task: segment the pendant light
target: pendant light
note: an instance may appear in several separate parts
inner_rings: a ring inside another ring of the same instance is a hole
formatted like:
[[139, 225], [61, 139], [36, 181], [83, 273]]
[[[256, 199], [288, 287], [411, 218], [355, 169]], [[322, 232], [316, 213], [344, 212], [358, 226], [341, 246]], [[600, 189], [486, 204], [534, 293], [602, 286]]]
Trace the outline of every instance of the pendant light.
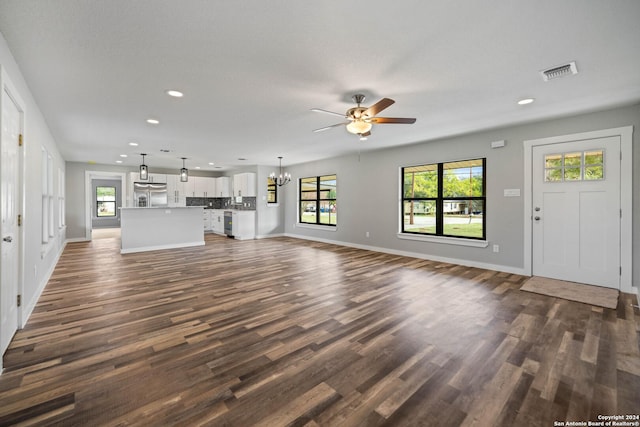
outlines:
[[139, 168], [139, 179], [142, 180], [148, 180], [148, 168], [146, 164], [145, 166], [144, 159], [146, 155], [147, 154], [143, 153], [141, 154], [142, 158], [142, 163]]
[[183, 166], [180, 170], [180, 181], [183, 182], [188, 182], [188, 170], [187, 168], [186, 170], [185, 163], [186, 158], [182, 157], [183, 165]]
[[282, 156], [279, 156], [280, 168], [279, 166], [280, 172], [278, 177], [275, 172], [272, 172], [269, 176], [269, 177], [277, 186], [281, 186], [285, 185], [291, 181], [291, 176], [289, 173], [283, 172], [282, 163]]

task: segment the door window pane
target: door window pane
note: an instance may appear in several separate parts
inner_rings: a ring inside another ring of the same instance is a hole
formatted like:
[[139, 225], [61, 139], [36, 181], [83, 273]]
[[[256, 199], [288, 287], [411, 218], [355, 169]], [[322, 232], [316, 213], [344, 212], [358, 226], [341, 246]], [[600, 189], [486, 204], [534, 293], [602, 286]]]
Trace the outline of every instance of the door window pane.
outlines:
[[545, 182], [571, 182], [587, 180], [600, 180], [604, 179], [604, 149], [597, 149], [581, 152], [560, 153], [545, 155], [544, 165], [545, 169]]

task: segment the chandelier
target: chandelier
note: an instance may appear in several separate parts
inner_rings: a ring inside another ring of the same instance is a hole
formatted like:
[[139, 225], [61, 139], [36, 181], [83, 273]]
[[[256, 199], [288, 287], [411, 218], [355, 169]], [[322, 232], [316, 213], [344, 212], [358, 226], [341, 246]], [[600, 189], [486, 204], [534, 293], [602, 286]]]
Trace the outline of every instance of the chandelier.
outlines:
[[282, 186], [290, 182], [291, 180], [291, 176], [288, 172], [283, 172], [282, 163], [282, 156], [278, 156], [280, 164], [279, 168], [280, 170], [279, 176], [276, 176], [276, 172], [272, 172], [269, 176], [270, 179], [278, 186]]

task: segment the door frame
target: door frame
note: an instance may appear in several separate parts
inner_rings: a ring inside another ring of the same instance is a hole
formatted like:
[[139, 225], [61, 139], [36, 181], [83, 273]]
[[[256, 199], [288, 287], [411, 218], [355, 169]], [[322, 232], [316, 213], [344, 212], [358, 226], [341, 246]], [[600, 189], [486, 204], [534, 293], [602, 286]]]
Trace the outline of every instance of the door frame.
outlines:
[[524, 269], [524, 275], [533, 276], [532, 224], [533, 170], [533, 147], [537, 146], [608, 137], [620, 137], [621, 161], [620, 192], [621, 212], [622, 216], [620, 226], [620, 261], [621, 265], [620, 286], [620, 291], [627, 293], [637, 293], [632, 284], [633, 237], [632, 232], [632, 183], [633, 179], [632, 172], [633, 125], [615, 128], [585, 132], [524, 141]]
[[[20, 114], [20, 128], [23, 140], [27, 140], [25, 123], [26, 109], [26, 105], [8, 76], [4, 67], [0, 64], [0, 90], [5, 91], [15, 104]], [[25, 160], [26, 152], [24, 145], [18, 149], [18, 161], [16, 179], [16, 194], [18, 214], [24, 216], [26, 208], [25, 191]], [[24, 295], [25, 230], [25, 226], [18, 226], [17, 235], [17, 260], [18, 264], [17, 273], [17, 289], [18, 295]], [[17, 308], [17, 330], [22, 329], [25, 323], [25, 302], [23, 299], [23, 304]], [[0, 374], [2, 371], [2, 354], [0, 354]], [[0, 95], [0, 115], [3, 107], [2, 103], [2, 98]]]

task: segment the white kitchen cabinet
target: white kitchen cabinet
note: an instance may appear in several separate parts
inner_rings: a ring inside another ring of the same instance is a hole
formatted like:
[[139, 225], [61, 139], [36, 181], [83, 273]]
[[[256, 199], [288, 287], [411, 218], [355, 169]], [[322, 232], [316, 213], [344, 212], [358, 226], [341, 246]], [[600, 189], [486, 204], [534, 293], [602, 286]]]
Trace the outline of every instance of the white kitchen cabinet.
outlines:
[[233, 186], [234, 197], [256, 197], [256, 173], [242, 173], [234, 175]]
[[220, 234], [224, 234], [224, 210], [215, 209], [210, 211], [211, 230], [215, 233]]
[[186, 206], [187, 188], [186, 183], [180, 181], [180, 175], [166, 175], [167, 185], [167, 191], [168, 207], [177, 207]]
[[230, 177], [222, 176], [224, 177], [219, 177], [215, 178], [215, 197], [231, 197], [230, 181]]
[[203, 211], [203, 222], [204, 232], [208, 232], [212, 231], [211, 214], [211, 210], [205, 209]]
[[154, 183], [167, 183], [167, 175], [165, 174], [150, 173], [149, 172], [148, 177], [149, 178], [147, 182]]
[[210, 177], [193, 177], [189, 179], [194, 179], [196, 197], [215, 197], [215, 179]]
[[215, 197], [215, 178], [209, 177], [190, 176], [187, 183], [186, 187], [187, 197]]
[[255, 239], [255, 211], [246, 211], [234, 210], [232, 213], [232, 233], [235, 239], [242, 240], [251, 239]]

